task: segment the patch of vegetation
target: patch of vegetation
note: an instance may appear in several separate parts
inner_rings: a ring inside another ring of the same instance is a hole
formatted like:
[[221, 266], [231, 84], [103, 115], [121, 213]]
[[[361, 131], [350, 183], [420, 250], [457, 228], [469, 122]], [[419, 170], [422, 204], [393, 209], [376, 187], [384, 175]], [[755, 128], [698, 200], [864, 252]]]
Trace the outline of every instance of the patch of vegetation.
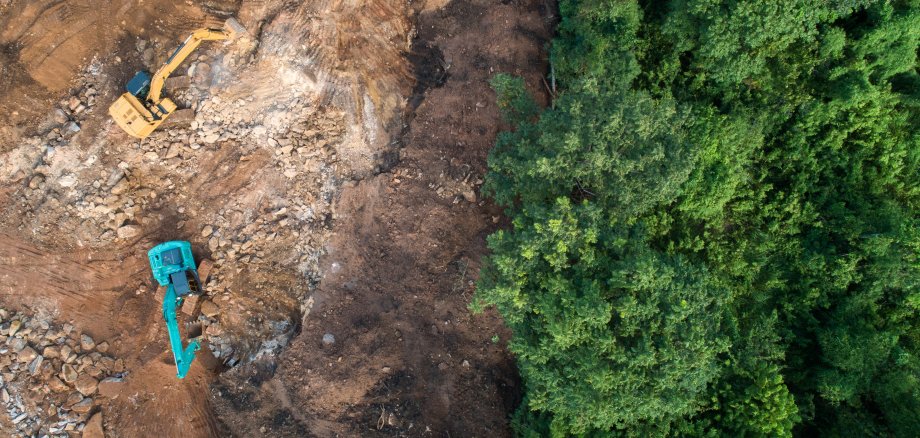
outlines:
[[505, 117], [516, 129], [501, 134], [490, 157], [486, 189], [512, 219], [514, 228], [494, 233], [472, 308], [495, 305], [515, 334], [508, 345], [518, 359], [526, 396], [512, 423], [520, 436], [668, 436], [913, 435], [920, 429], [920, 135], [920, 78], [917, 57], [920, 34], [920, 0], [834, 0], [824, 1], [623, 0], [561, 1], [559, 34], [552, 47], [552, 60], [561, 90], [553, 108], [542, 111], [529, 98], [520, 79], [501, 75], [492, 81]]

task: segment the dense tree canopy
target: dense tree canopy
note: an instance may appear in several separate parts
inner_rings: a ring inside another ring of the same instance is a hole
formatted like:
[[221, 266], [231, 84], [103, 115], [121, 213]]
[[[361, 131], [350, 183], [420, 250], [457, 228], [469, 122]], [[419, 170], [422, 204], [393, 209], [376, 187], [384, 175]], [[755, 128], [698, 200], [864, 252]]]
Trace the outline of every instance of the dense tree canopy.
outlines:
[[494, 304], [515, 333], [509, 347], [517, 357], [525, 387], [525, 400], [513, 421], [520, 435], [652, 435], [763, 436], [822, 433], [833, 436], [914, 435], [920, 430], [920, 83], [917, 60], [920, 37], [920, 0], [881, 1], [561, 0], [561, 25], [550, 56], [561, 91], [551, 110], [538, 111], [518, 79], [499, 75], [493, 82], [506, 118], [515, 128], [500, 135], [491, 157], [486, 189], [513, 219], [513, 228], [490, 236], [491, 256], [484, 266], [473, 308]]

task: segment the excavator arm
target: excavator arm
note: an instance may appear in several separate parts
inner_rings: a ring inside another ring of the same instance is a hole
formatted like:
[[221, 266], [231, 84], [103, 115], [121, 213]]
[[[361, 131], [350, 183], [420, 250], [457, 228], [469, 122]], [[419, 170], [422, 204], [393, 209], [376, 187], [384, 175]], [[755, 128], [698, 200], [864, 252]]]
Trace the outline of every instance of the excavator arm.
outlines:
[[148, 96], [148, 100], [152, 102], [160, 102], [163, 87], [166, 80], [184, 61], [189, 55], [193, 53], [202, 42], [214, 40], [226, 40], [232, 38], [234, 32], [218, 29], [200, 29], [193, 32], [176, 50], [169, 58], [164, 66], [161, 67], [151, 78], [150, 90]]
[[178, 324], [176, 308], [181, 305], [181, 300], [177, 296], [173, 284], [169, 284], [163, 302], [163, 314], [166, 324], [171, 348], [177, 368], [177, 377], [181, 379], [185, 377], [189, 370], [191, 365], [195, 358], [195, 354], [200, 348], [200, 344], [198, 340], [192, 340], [187, 347], [183, 348], [183, 343]]
[[167, 329], [171, 349], [177, 369], [177, 377], [181, 379], [186, 376], [195, 357], [195, 353], [200, 350], [200, 344], [198, 340], [191, 340], [187, 346], [183, 346], [183, 340], [180, 332], [176, 309], [181, 306], [186, 297], [201, 293], [201, 286], [200, 279], [196, 270], [190, 243], [185, 241], [171, 241], [160, 244], [148, 251], [148, 257], [153, 275], [159, 285], [166, 288], [162, 305], [162, 313]]

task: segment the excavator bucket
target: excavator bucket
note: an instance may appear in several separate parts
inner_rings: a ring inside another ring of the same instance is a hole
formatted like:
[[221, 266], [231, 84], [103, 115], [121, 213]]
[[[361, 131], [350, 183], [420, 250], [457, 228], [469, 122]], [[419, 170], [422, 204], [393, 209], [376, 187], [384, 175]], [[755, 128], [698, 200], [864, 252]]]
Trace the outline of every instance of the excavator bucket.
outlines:
[[240, 24], [235, 18], [231, 17], [226, 20], [224, 24], [224, 29], [230, 33], [230, 39], [234, 39], [246, 36], [247, 34], [245, 27]]

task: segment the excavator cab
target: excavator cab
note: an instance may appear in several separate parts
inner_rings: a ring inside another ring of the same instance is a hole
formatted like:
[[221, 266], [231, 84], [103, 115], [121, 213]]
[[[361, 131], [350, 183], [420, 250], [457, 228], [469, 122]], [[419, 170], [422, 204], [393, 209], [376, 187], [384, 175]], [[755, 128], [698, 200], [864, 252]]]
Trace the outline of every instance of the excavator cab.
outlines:
[[162, 96], [163, 88], [166, 80], [203, 41], [214, 40], [225, 40], [233, 38], [240, 34], [245, 34], [245, 30], [236, 19], [229, 18], [222, 29], [200, 29], [193, 32], [171, 55], [164, 66], [152, 75], [144, 71], [139, 72], [126, 84], [126, 91], [109, 108], [110, 115], [125, 132], [134, 137], [142, 139], [148, 136], [164, 122], [167, 117], [177, 109], [177, 105], [171, 99]]

